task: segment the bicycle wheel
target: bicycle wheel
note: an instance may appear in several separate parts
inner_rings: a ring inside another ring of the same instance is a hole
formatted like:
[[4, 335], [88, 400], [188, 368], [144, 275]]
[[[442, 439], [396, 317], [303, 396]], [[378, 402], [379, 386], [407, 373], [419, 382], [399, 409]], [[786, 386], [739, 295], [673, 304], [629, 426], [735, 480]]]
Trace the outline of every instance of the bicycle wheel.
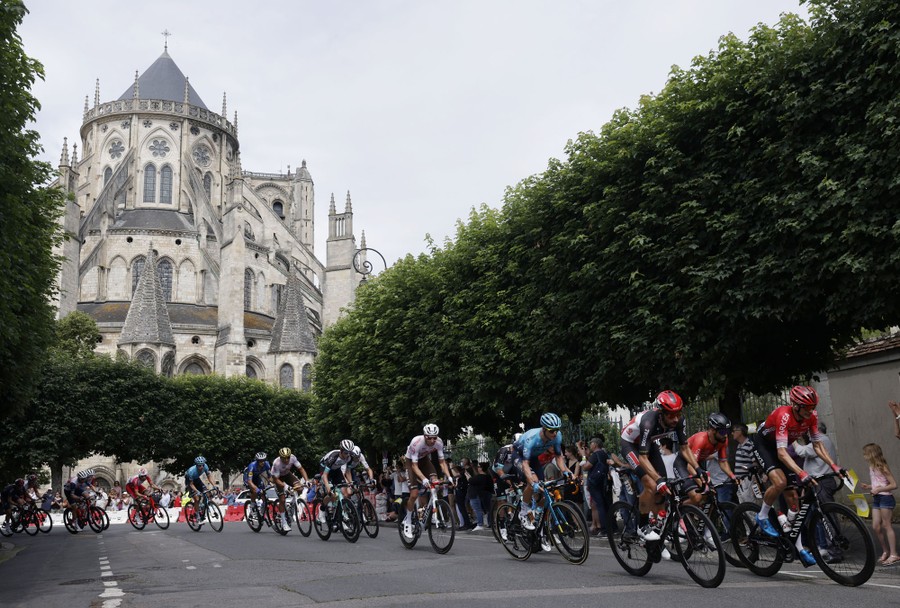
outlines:
[[42, 509], [38, 511], [39, 523], [39, 528], [42, 533], [48, 533], [52, 530], [53, 526], [53, 521], [50, 512], [47, 510]]
[[[846, 506], [835, 503], [821, 503], [819, 511], [809, 518], [806, 529], [806, 538], [819, 566], [829, 578], [842, 585], [855, 587], [867, 582], [874, 572], [876, 560], [874, 543], [866, 527], [856, 514]], [[818, 536], [826, 546], [821, 548], [817, 540]]]
[[25, 532], [31, 536], [35, 536], [38, 534], [40, 525], [38, 519], [36, 509], [29, 509], [23, 513], [22, 521]]
[[504, 504], [497, 509], [493, 523], [494, 535], [509, 554], [515, 559], [521, 561], [527, 560], [532, 552], [532, 540], [530, 532], [524, 529], [518, 518], [518, 510], [514, 505]]
[[224, 526], [224, 519], [220, 508], [216, 503], [208, 502], [207, 507], [207, 521], [212, 529], [217, 532], [221, 532]]
[[732, 518], [730, 534], [734, 550], [742, 564], [757, 576], [771, 577], [779, 571], [784, 560], [784, 554], [781, 543], [781, 539], [768, 537], [760, 530], [756, 520], [760, 508], [758, 504], [746, 502], [739, 505], [735, 510]]
[[[321, 500], [317, 499], [310, 505], [311, 509], [311, 514], [313, 517], [313, 527], [321, 540], [326, 541], [330, 538], [332, 532], [330, 519], [327, 516], [327, 506], [322, 505]], [[325, 510], [326, 514], [324, 521], [319, 517], [323, 510]]]
[[262, 526], [262, 518], [257, 504], [255, 500], [249, 499], [244, 505], [244, 518], [248, 525], [252, 531], [258, 533]]
[[640, 522], [640, 514], [637, 506], [633, 506], [623, 501], [618, 501], [612, 505], [608, 515], [607, 528], [607, 534], [610, 547], [616, 559], [627, 573], [637, 576], [644, 576], [651, 569], [652, 563], [648, 552], [637, 532]]
[[379, 531], [379, 521], [373, 504], [367, 499], [363, 499], [360, 508], [361, 520], [363, 529], [369, 538], [376, 538]]
[[668, 534], [675, 539], [675, 549], [685, 570], [694, 581], [704, 588], [718, 587], [724, 579], [726, 564], [721, 541], [710, 519], [698, 508], [692, 505], [681, 505], [680, 510], [680, 519], [671, 518], [668, 527]]
[[272, 526], [277, 533], [282, 536], [287, 535], [288, 531], [289, 530], [282, 525], [282, 514], [279, 512], [275, 503], [270, 503], [268, 507], [269, 511], [269, 516]]
[[554, 503], [551, 508], [545, 511], [544, 518], [544, 523], [553, 544], [561, 555], [568, 561], [575, 564], [582, 564], [588, 558], [590, 546], [590, 538], [586, 523], [577, 508], [564, 501]]
[[160, 529], [164, 530], [168, 528], [170, 524], [170, 518], [167, 509], [158, 505], [156, 505], [153, 512], [152, 517], [153, 520]]
[[297, 529], [303, 537], [307, 537], [312, 533], [313, 517], [311, 507], [303, 499], [298, 499], [296, 513]]
[[74, 513], [70, 507], [66, 507], [63, 512], [63, 520], [64, 526], [70, 533], [74, 534], [78, 534], [78, 526], [76, 522], [76, 518]]
[[196, 507], [193, 501], [190, 504], [183, 508], [186, 522], [193, 531], [198, 532], [201, 528], [202, 525], [198, 523], [198, 516]]
[[127, 513], [127, 519], [132, 526], [137, 530], [141, 530], [145, 527], [146, 523], [139, 509], [133, 504], [128, 506]]
[[334, 516], [338, 518], [340, 531], [344, 537], [348, 542], [355, 543], [358, 539], [361, 532], [361, 524], [355, 508], [349, 500], [341, 500], [338, 504], [338, 509]]
[[413, 533], [411, 537], [405, 534], [403, 521], [404, 521], [406, 511], [404, 506], [403, 511], [398, 518], [398, 529], [401, 541], [401, 542], [406, 549], [412, 549], [416, 544], [421, 535], [421, 525], [418, 519], [416, 512], [412, 512], [412, 525]]
[[88, 515], [87, 519], [89, 527], [96, 533], [101, 533], [104, 529], [104, 516], [105, 512], [97, 506], [91, 506]]
[[727, 563], [735, 567], [744, 567], [737, 554], [731, 541], [730, 525], [734, 515], [735, 510], [738, 505], [734, 503], [724, 501], [719, 503], [710, 511], [709, 518], [712, 522], [714, 527], [720, 538]]
[[455, 528], [452, 511], [448, 502], [443, 499], [438, 499], [435, 503], [435, 507], [434, 511], [430, 516], [430, 522], [426, 523], [430, 542], [435, 552], [439, 554], [446, 554], [451, 548], [455, 538]]

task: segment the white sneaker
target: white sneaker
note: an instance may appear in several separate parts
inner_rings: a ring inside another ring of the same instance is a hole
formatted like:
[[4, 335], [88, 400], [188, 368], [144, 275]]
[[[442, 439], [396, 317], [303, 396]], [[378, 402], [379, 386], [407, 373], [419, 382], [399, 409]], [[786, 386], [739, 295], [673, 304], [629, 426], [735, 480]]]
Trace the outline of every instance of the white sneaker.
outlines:
[[661, 551], [661, 558], [664, 560], [671, 561], [672, 557], [670, 553], [667, 548], [663, 547]]
[[707, 528], [704, 532], [703, 536], [705, 543], [709, 549], [714, 550], [716, 549], [715, 543], [712, 536], [710, 529]]
[[640, 538], [646, 542], [658, 541], [660, 538], [659, 534], [655, 530], [648, 526], [640, 527], [637, 531]]
[[553, 549], [550, 539], [546, 537], [541, 537], [541, 549], [545, 552], [551, 552]]
[[471, 528], [471, 531], [481, 531], [485, 529], [484, 527], [480, 525], [476, 525], [475, 527]]
[[501, 538], [505, 543], [508, 539], [508, 535], [506, 527], [505, 526], [501, 528], [500, 527], [499, 532]]
[[326, 524], [327, 522], [327, 516], [326, 512], [324, 508], [320, 508], [318, 514], [317, 518], [320, 523], [322, 524]]
[[281, 520], [282, 528], [287, 531], [291, 531], [291, 527], [287, 519], [286, 520], [286, 516], [282, 515]]
[[520, 510], [519, 516], [520, 522], [522, 526], [526, 529], [531, 531], [535, 529], [535, 524], [531, 520], [528, 513], [522, 512]]

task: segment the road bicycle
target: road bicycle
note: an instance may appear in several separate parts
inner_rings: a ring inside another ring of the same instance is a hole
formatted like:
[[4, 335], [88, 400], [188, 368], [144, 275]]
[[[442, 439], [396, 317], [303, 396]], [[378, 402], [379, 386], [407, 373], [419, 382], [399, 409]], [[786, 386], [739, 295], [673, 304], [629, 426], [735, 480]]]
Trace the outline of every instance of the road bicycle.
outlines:
[[309, 537], [312, 531], [312, 517], [305, 498], [305, 486], [300, 486], [304, 490], [298, 495], [292, 486], [285, 484], [285, 502], [286, 506], [291, 504], [294, 512], [298, 530], [303, 537]]
[[653, 564], [662, 561], [664, 552], [674, 551], [676, 560], [680, 562], [691, 578], [701, 586], [710, 588], [719, 586], [724, 578], [726, 562], [721, 540], [714, 525], [701, 509], [683, 502], [689, 490], [694, 488], [697, 475], [689, 478], [669, 480], [670, 492], [664, 495], [664, 511], [659, 512], [654, 531], [658, 533], [658, 540], [645, 540], [640, 534], [641, 518], [638, 506], [620, 500], [613, 504], [608, 516], [607, 528], [609, 544], [616, 559], [627, 573], [637, 576], [646, 576]]
[[[279, 499], [276, 486], [271, 485], [260, 489], [257, 498], [248, 500], [244, 505], [244, 515], [249, 527], [255, 532], [260, 532], [263, 523], [272, 528], [280, 535], [285, 535], [290, 531], [282, 524], [282, 513], [278, 511]], [[284, 516], [288, 521], [295, 520], [297, 506], [293, 496], [285, 496], [285, 507]]]
[[49, 533], [53, 526], [53, 522], [49, 512], [42, 509], [32, 502], [27, 502], [22, 508], [19, 520], [19, 524], [26, 533], [33, 536], [39, 532]]
[[83, 501], [76, 502], [73, 509], [72, 505], [65, 508], [63, 512], [63, 524], [70, 533], [75, 534], [86, 527], [90, 527], [90, 529], [96, 533], [100, 533], [108, 527], [109, 523], [109, 518], [105, 511], [94, 505], [94, 498], [93, 493], [85, 492], [82, 497]]
[[127, 519], [136, 530], [142, 530], [148, 523], [153, 522], [161, 529], [165, 530], [169, 527], [170, 521], [169, 515], [166, 509], [160, 506], [156, 498], [152, 496], [137, 496], [133, 504], [128, 506], [127, 515]]
[[534, 552], [538, 552], [547, 541], [568, 561], [575, 564], [582, 564], [587, 560], [590, 548], [588, 527], [585, 518], [579, 510], [567, 501], [562, 500], [562, 485], [568, 483], [569, 479], [561, 478], [556, 480], [540, 482], [540, 490], [543, 495], [543, 507], [536, 507], [533, 500], [532, 511], [535, 524], [535, 530], [528, 530], [522, 523], [519, 516], [522, 504], [521, 496], [518, 492], [510, 497], [513, 501], [499, 507], [493, 522], [494, 534], [506, 551], [514, 558], [521, 561], [527, 560]]
[[[313, 524], [314, 529], [321, 540], [325, 541], [329, 539], [332, 533], [339, 530], [348, 542], [355, 543], [359, 538], [361, 531], [361, 527], [356, 508], [343, 494], [343, 488], [352, 487], [350, 483], [332, 484], [332, 500], [324, 507], [322, 497], [317, 493], [316, 498], [308, 506], [308, 512]], [[324, 509], [325, 515], [324, 521], [318, 517]], [[324, 488], [323, 483], [320, 487], [320, 493]], [[317, 474], [316, 479], [321, 479]]]
[[405, 502], [402, 515], [398, 520], [398, 526], [401, 542], [406, 549], [412, 549], [417, 543], [424, 529], [427, 531], [430, 543], [434, 551], [439, 554], [445, 554], [451, 549], [455, 538], [455, 527], [453, 515], [450, 505], [444, 498], [438, 498], [438, 489], [453, 485], [452, 482], [440, 482], [431, 484], [431, 488], [420, 492], [419, 498], [426, 492], [429, 498], [424, 506], [417, 506], [412, 513], [413, 535], [408, 537], [405, 533], [403, 521], [405, 517]]
[[218, 505], [211, 501], [209, 497], [211, 493], [215, 493], [216, 490], [208, 490], [194, 494], [192, 500], [181, 510], [184, 514], [186, 522], [191, 529], [196, 532], [200, 531], [204, 523], [208, 523], [213, 530], [217, 532], [221, 532], [224, 526], [224, 521], [221, 510]]
[[[876, 563], [874, 542], [867, 528], [854, 511], [844, 505], [832, 502], [821, 502], [811, 484], [804, 484], [801, 489], [799, 512], [786, 531], [779, 522], [775, 510], [770, 510], [769, 518], [779, 536], [771, 537], [762, 532], [756, 520], [761, 506], [749, 502], [740, 504], [735, 511], [730, 534], [739, 559], [754, 574], [767, 577], [772, 576], [779, 571], [783, 563], [797, 561], [802, 563], [796, 541], [799, 537], [802, 543], [813, 555], [815, 562], [829, 578], [842, 585], [857, 586], [864, 584], [873, 574]], [[831, 477], [841, 478], [837, 472], [814, 477], [816, 481]]]
[[735, 502], [719, 500], [716, 490], [721, 487], [728, 485], [735, 485], [735, 481], [729, 480], [722, 483], [711, 486], [706, 499], [701, 505], [701, 509], [712, 523], [721, 540], [725, 558], [730, 565], [737, 567], [743, 567], [731, 540], [730, 525], [738, 506]]
[[359, 483], [353, 482], [353, 490], [350, 499], [356, 508], [358, 518], [363, 530], [369, 538], [373, 538], [377, 537], [379, 530], [379, 522], [375, 508], [371, 501], [365, 496]]

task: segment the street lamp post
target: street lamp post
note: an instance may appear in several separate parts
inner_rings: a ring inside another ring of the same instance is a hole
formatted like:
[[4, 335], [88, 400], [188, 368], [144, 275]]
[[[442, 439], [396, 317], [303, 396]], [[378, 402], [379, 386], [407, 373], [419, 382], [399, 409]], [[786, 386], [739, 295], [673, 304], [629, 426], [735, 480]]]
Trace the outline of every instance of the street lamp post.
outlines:
[[387, 268], [387, 264], [383, 255], [376, 249], [364, 247], [357, 250], [353, 258], [352, 263], [354, 270], [362, 275], [362, 279], [360, 281], [360, 285], [366, 284], [367, 277], [373, 273], [374, 267], [372, 263], [365, 257], [369, 252], [373, 252], [380, 257], [385, 269]]

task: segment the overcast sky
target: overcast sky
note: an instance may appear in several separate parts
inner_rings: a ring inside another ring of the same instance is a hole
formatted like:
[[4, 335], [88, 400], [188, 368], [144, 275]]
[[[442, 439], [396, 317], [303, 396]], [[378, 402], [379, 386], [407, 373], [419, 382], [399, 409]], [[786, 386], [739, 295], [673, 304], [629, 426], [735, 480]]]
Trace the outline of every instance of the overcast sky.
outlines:
[[163, 30], [169, 30], [168, 51], [211, 111], [221, 112], [223, 92], [227, 92], [229, 121], [237, 109], [243, 169], [264, 172], [286, 171], [306, 159], [316, 187], [317, 254], [324, 259], [328, 204], [332, 191], [341, 210], [348, 190], [352, 193], [356, 238], [365, 229], [368, 246], [381, 250], [390, 263], [406, 254], [426, 251], [426, 233], [440, 242], [455, 234], [455, 224], [477, 205], [500, 206], [505, 188], [544, 169], [580, 131], [597, 131], [619, 107], [635, 107], [640, 95], [661, 91], [672, 65], [687, 67], [694, 56], [711, 51], [721, 35], [732, 31], [744, 40], [756, 23], [775, 24], [782, 12], [808, 13], [796, 0], [624, 0], [534, 1], [458, 0], [452, 3], [423, 0], [308, 1], [162, 0], [140, 3], [106, 0], [25, 0], [30, 12], [20, 30], [27, 53], [44, 64], [47, 80], [34, 88], [42, 107], [37, 120], [48, 162], [57, 165], [63, 137], [77, 142], [85, 95], [93, 102], [95, 79], [100, 78], [101, 102], [116, 99], [133, 85], [135, 70], [142, 72], [163, 52]]

